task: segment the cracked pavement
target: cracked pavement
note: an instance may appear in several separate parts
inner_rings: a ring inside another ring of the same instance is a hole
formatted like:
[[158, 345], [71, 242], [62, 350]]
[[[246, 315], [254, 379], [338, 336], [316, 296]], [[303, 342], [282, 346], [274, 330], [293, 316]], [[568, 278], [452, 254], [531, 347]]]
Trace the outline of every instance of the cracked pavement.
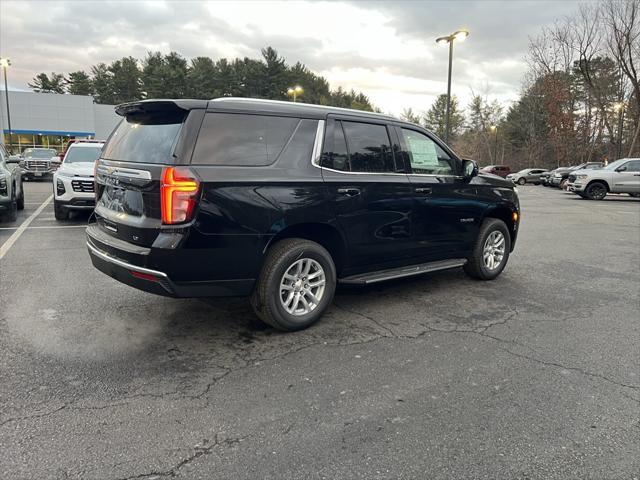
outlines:
[[[180, 300], [158, 297], [131, 289], [94, 270], [86, 253], [83, 228], [28, 228], [0, 263], [0, 474], [2, 479], [235, 479], [544, 478], [640, 479], [640, 201], [616, 195], [602, 202], [589, 202], [557, 190], [528, 186], [521, 189], [523, 222], [516, 250], [502, 276], [492, 282], [477, 282], [454, 270], [363, 288], [339, 288], [334, 305], [319, 324], [304, 332], [281, 334], [259, 323], [244, 299]], [[27, 216], [50, 194], [51, 183], [26, 183]], [[51, 204], [32, 222], [31, 227], [55, 226]], [[87, 218], [81, 215], [65, 225], [81, 225]], [[0, 229], [0, 244], [13, 232]]]

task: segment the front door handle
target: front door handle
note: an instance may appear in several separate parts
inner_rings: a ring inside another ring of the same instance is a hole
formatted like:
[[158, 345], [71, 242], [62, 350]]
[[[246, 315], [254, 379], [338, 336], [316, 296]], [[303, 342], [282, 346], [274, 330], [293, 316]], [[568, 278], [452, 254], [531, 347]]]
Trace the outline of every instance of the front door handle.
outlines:
[[429, 195], [432, 193], [432, 188], [428, 187], [417, 187], [419, 188], [415, 188], [415, 192], [418, 193]]
[[360, 189], [350, 187], [352, 188], [339, 188], [337, 191], [338, 193], [349, 197], [353, 197], [358, 195], [361, 193]]

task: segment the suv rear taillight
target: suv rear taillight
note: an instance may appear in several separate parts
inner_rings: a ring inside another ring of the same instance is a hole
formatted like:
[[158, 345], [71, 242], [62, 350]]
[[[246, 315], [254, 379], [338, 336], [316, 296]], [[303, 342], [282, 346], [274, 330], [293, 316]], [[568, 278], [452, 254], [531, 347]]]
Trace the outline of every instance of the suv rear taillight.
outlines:
[[190, 221], [196, 205], [199, 186], [199, 182], [193, 173], [187, 167], [168, 167], [163, 170], [162, 175], [160, 192], [161, 198], [161, 212], [163, 224], [175, 224]]

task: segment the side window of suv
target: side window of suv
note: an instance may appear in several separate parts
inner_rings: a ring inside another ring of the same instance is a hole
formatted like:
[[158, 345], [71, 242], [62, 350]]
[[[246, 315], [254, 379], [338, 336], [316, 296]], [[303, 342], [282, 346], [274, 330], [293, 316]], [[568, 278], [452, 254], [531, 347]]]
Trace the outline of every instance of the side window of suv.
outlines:
[[395, 172], [395, 165], [387, 128], [383, 125], [370, 124], [347, 121], [343, 121], [342, 124], [346, 140], [349, 157], [350, 171], [355, 172], [382, 173]]
[[292, 135], [300, 120], [298, 118], [243, 114], [207, 113], [203, 122], [198, 138], [192, 160], [192, 164], [243, 166], [263, 166], [272, 164], [277, 158]]
[[349, 156], [343, 129], [342, 126], [342, 122], [336, 120], [333, 130], [333, 151], [324, 153], [322, 160], [322, 166], [328, 168], [341, 171], [350, 171], [349, 160]]
[[402, 128], [402, 132], [406, 146], [410, 161], [412, 173], [419, 174], [455, 175], [454, 161], [440, 146], [427, 136], [419, 132], [413, 130]]
[[626, 171], [631, 172], [640, 172], [640, 160], [636, 160], [628, 162], [624, 165], [627, 167]]

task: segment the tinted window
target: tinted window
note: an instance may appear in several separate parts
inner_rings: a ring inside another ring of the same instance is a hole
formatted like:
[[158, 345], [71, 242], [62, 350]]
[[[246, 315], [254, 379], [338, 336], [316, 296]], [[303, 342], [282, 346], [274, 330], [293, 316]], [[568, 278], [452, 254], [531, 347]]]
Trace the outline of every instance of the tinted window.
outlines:
[[128, 162], [153, 163], [173, 163], [173, 152], [185, 115], [181, 113], [168, 115], [148, 115], [132, 117], [127, 117], [120, 122], [104, 147], [103, 158]]
[[395, 166], [393, 157], [390, 146], [390, 141], [386, 127], [382, 125], [377, 125], [344, 121], [342, 122], [347, 144], [349, 155], [350, 170], [354, 172], [373, 172], [378, 173], [391, 172], [395, 172]]
[[322, 166], [342, 171], [347, 171], [350, 169], [349, 164], [349, 157], [344, 132], [342, 126], [342, 122], [336, 120], [333, 130], [333, 142], [328, 139], [329, 147], [333, 151], [326, 151], [323, 156], [322, 161]]
[[71, 147], [67, 153], [64, 159], [64, 163], [95, 162], [99, 158], [102, 148], [100, 147]]
[[451, 158], [440, 146], [427, 136], [416, 131], [402, 128], [402, 131], [410, 161], [412, 173], [421, 174], [428, 174], [451, 175], [455, 174], [454, 162]]
[[298, 118], [237, 114], [210, 113], [206, 115], [200, 132], [194, 153], [192, 163], [216, 165], [261, 166], [272, 164], [281, 152], [300, 121]]

